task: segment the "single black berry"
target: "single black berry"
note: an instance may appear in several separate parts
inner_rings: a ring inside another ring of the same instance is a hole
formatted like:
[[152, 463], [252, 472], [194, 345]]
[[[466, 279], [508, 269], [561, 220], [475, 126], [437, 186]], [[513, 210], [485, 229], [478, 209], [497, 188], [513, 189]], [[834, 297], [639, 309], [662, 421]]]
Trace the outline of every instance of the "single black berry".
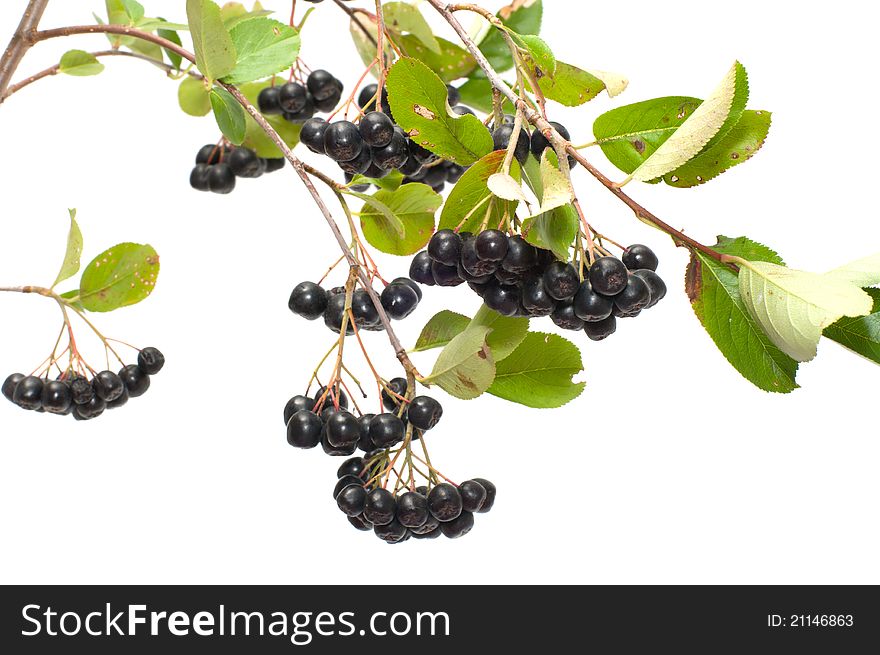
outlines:
[[102, 371], [96, 375], [92, 381], [92, 385], [96, 395], [106, 402], [112, 402], [121, 396], [125, 390], [125, 386], [121, 378], [116, 374], [110, 371]]
[[563, 300], [573, 297], [577, 291], [580, 285], [580, 279], [576, 269], [570, 264], [559, 261], [554, 261], [545, 271], [543, 277], [544, 284], [548, 294], [557, 300]]
[[[439, 530], [440, 522], [432, 515], [427, 511], [427, 519], [422, 525], [415, 527], [410, 527], [410, 531], [414, 536], [421, 535], [425, 535], [432, 532], [436, 532], [439, 536]], [[427, 497], [428, 490], [425, 488], [421, 488], [416, 492], [424, 497]], [[427, 509], [427, 500], [425, 500], [426, 508]]]
[[119, 375], [128, 391], [130, 398], [136, 398], [142, 396], [150, 388], [150, 377], [145, 373], [136, 365], [129, 365], [120, 370]]
[[[381, 393], [382, 405], [389, 411], [396, 411], [399, 407], [401, 402], [407, 391], [407, 383], [406, 379], [398, 377], [389, 381], [387, 385], [388, 389], [384, 388]], [[389, 393], [389, 389], [394, 393]]]
[[651, 270], [645, 269], [633, 271], [633, 275], [642, 279], [647, 285], [650, 291], [651, 299], [646, 308], [652, 307], [665, 297], [667, 290], [666, 284], [658, 274]]
[[303, 395], [295, 395], [286, 403], [283, 414], [284, 418], [284, 424], [287, 425], [293, 415], [302, 410], [311, 411], [314, 407], [315, 403], [314, 399]]
[[342, 410], [333, 414], [326, 423], [327, 440], [333, 447], [338, 448], [349, 446], [357, 443], [360, 437], [360, 426], [356, 417], [347, 411]]
[[367, 493], [363, 486], [353, 484], [344, 488], [336, 497], [337, 505], [342, 512], [349, 516], [358, 516], [362, 514], [364, 510]]
[[324, 137], [328, 124], [323, 118], [310, 118], [303, 123], [300, 133], [300, 141], [308, 147], [313, 152], [320, 154], [325, 154]]
[[[306, 92], [304, 104], [300, 110], [295, 112], [284, 111], [282, 115], [288, 122], [300, 124], [313, 117], [316, 109], [313, 98]], [[282, 88], [282, 101], [283, 99], [283, 87]]]
[[299, 448], [307, 449], [316, 447], [320, 441], [323, 424], [319, 416], [310, 410], [302, 409], [293, 414], [287, 424], [287, 440], [290, 445]]
[[515, 273], [525, 273], [534, 267], [538, 260], [538, 251], [534, 246], [528, 243], [520, 235], [515, 235], [508, 238], [508, 244], [507, 253], [501, 263], [501, 267], [506, 270]]
[[403, 526], [395, 520], [387, 524], [383, 525], [374, 525], [374, 531], [375, 535], [387, 543], [399, 543], [407, 539], [409, 535], [407, 528]]
[[604, 320], [593, 322], [586, 322], [584, 326], [584, 331], [589, 338], [594, 341], [600, 341], [612, 335], [616, 330], [616, 319], [614, 315], [611, 315]]
[[562, 329], [571, 330], [581, 330], [584, 326], [584, 321], [577, 316], [571, 302], [560, 302], [551, 315], [551, 319], [556, 325]]
[[325, 408], [330, 406], [337, 407], [341, 409], [347, 409], [349, 406], [349, 401], [346, 394], [337, 384], [328, 388], [323, 386], [319, 388], [315, 395], [316, 402], [322, 403]]
[[442, 523], [453, 520], [461, 514], [463, 505], [461, 496], [456, 488], [452, 485], [448, 483], [442, 483], [432, 488], [427, 497], [429, 512]]
[[523, 285], [522, 290], [522, 302], [524, 309], [533, 317], [548, 316], [553, 312], [556, 306], [556, 302], [545, 289], [542, 276], [528, 279]]
[[[362, 88], [358, 97], [358, 104], [365, 113], [375, 110], [376, 106], [375, 98], [377, 94], [378, 88], [378, 84], [371, 84]], [[382, 107], [382, 111], [390, 116], [390, 106], [388, 100], [387, 87], [383, 86], [381, 103]]]
[[265, 166], [265, 172], [268, 173], [274, 172], [283, 169], [286, 161], [284, 157], [278, 158], [263, 158]]
[[581, 285], [574, 299], [573, 304], [574, 313], [581, 319], [588, 322], [600, 321], [606, 319], [611, 314], [614, 302], [611, 298], [596, 293], [593, 289], [589, 279], [585, 279]]
[[[410, 153], [409, 148], [409, 142], [407, 138], [394, 129], [388, 143], [382, 146], [372, 148], [371, 153], [372, 160], [374, 164], [386, 171], [401, 167], [408, 161]], [[377, 114], [383, 116], [383, 114]]]
[[294, 82], [290, 82], [281, 86], [279, 90], [278, 103], [282, 111], [286, 113], [296, 114], [306, 108], [308, 101], [306, 90], [301, 84]]
[[498, 263], [481, 259], [477, 253], [476, 246], [476, 239], [471, 236], [464, 238], [462, 243], [460, 264], [469, 274], [475, 277], [481, 277], [487, 275], [493, 275], [498, 267]]
[[383, 448], [388, 448], [402, 441], [405, 437], [406, 427], [402, 419], [391, 413], [383, 413], [377, 415], [371, 420], [369, 430], [370, 437], [376, 447]]
[[219, 194], [226, 194], [230, 193], [234, 190], [236, 182], [235, 175], [227, 163], [220, 163], [210, 167], [208, 174], [208, 185], [211, 192]]
[[407, 409], [407, 420], [416, 428], [420, 430], [429, 430], [436, 426], [442, 416], [443, 412], [441, 404], [436, 400], [428, 396], [416, 396], [410, 403]]
[[347, 517], [350, 524], [356, 529], [360, 531], [373, 531], [373, 526], [361, 516], [353, 517]]
[[197, 164], [206, 164], [211, 165], [216, 164], [223, 160], [227, 153], [227, 149], [223, 146], [215, 144], [207, 144], [198, 151], [195, 162]]
[[2, 386], [2, 395], [11, 402], [13, 401], [14, 392], [16, 387], [25, 377], [22, 373], [16, 373], [7, 377]]
[[77, 420], [88, 420], [96, 418], [103, 414], [107, 406], [103, 400], [96, 396], [88, 403], [81, 405], [74, 405], [73, 412], [74, 418]]
[[405, 277], [399, 277], [392, 280], [392, 284], [403, 284], [410, 287], [415, 292], [417, 296], [419, 301], [422, 301], [423, 293], [420, 287], [415, 280]]
[[258, 106], [261, 113], [268, 115], [279, 115], [283, 112], [280, 102], [280, 87], [274, 86], [270, 86], [261, 90], [258, 96]]
[[365, 471], [365, 460], [361, 457], [353, 457], [342, 463], [337, 471], [337, 479], [341, 478], [347, 475], [351, 475], [360, 478]]
[[362, 480], [357, 476], [349, 474], [339, 478], [334, 486], [333, 495], [334, 501], [344, 489], [350, 485], [361, 486], [363, 485]]
[[496, 486], [491, 482], [482, 478], [474, 478], [473, 481], [478, 483], [483, 486], [487, 493], [486, 497], [478, 511], [480, 513], [486, 513], [490, 511], [494, 505], [497, 491]]
[[420, 493], [412, 492], [407, 492], [400, 495], [397, 500], [397, 510], [396, 517], [399, 523], [408, 528], [420, 528], [426, 524], [430, 515], [428, 509], [426, 497]]
[[[514, 125], [503, 125], [495, 130], [492, 135], [493, 139], [493, 146], [494, 150], [506, 150], [509, 146], [513, 135]], [[530, 152], [530, 137], [526, 130], [521, 128], [519, 137], [514, 150], [514, 156], [521, 165], [525, 164]]]
[[[332, 331], [337, 333], [341, 332], [345, 316], [345, 310], [346, 298], [344, 293], [331, 296], [323, 313], [323, 319], [326, 326]], [[346, 322], [346, 334], [350, 335], [354, 334], [354, 326], [350, 320]]]
[[475, 241], [475, 246], [478, 257], [484, 261], [490, 261], [499, 262], [503, 260], [508, 252], [508, 238], [507, 234], [499, 230], [486, 230], [477, 235]]
[[335, 94], [338, 89], [338, 81], [332, 74], [322, 68], [311, 72], [308, 77], [306, 83], [309, 93], [317, 100], [323, 100]]
[[43, 388], [44, 384], [41, 378], [33, 376], [27, 376], [18, 382], [13, 393], [13, 402], [25, 410], [37, 410], [41, 407]]
[[416, 293], [409, 285], [397, 283], [391, 283], [383, 291], [381, 295], [381, 304], [390, 318], [396, 320], [402, 320], [411, 314], [416, 308], [419, 302], [419, 299]]
[[91, 384], [85, 377], [74, 374], [68, 381], [71, 387], [73, 402], [78, 405], [84, 405], [91, 401], [95, 394]]
[[332, 88], [330, 94], [320, 100], [313, 97], [314, 106], [317, 111], [324, 112], [331, 112], [340, 101], [342, 97], [343, 87], [342, 83], [336, 79], [333, 90]]
[[655, 272], [659, 264], [658, 256], [647, 246], [640, 244], [635, 244], [628, 247], [623, 253], [622, 260], [626, 267], [630, 270], [634, 271], [640, 269], [647, 269]]
[[130, 397], [127, 389], [123, 385], [123, 393], [116, 399], [106, 404], [106, 410], [116, 409], [126, 405]]
[[321, 287], [315, 283], [306, 281], [298, 284], [293, 290], [289, 299], [288, 307], [294, 313], [308, 320], [314, 320], [322, 316], [327, 306], [328, 301], [327, 292]]
[[362, 151], [364, 144], [357, 126], [348, 121], [340, 121], [330, 124], [326, 129], [324, 135], [324, 145], [326, 154], [337, 162], [343, 162], [355, 159]]
[[190, 184], [193, 189], [205, 192], [210, 191], [209, 178], [211, 166], [207, 164], [197, 164], [192, 170], [190, 176]]
[[[373, 414], [365, 414], [357, 418], [358, 420], [360, 431], [360, 436], [356, 447], [366, 453], [373, 451], [375, 447], [369, 434], [369, 427], [371, 422], [375, 415]], [[368, 462], [369, 457], [366, 458]]]
[[352, 295], [352, 311], [356, 324], [360, 328], [370, 329], [379, 325], [379, 314], [371, 298], [366, 290], [359, 288], [354, 291]]
[[411, 140], [410, 139], [409, 148], [410, 154], [422, 165], [430, 164], [438, 159], [437, 155], [426, 149], [423, 145]]
[[460, 494], [462, 498], [463, 510], [469, 512], [478, 512], [487, 498], [487, 492], [484, 486], [475, 480], [469, 480], [460, 484], [458, 488]]
[[431, 267], [432, 275], [437, 285], [445, 287], [453, 287], [462, 284], [465, 280], [458, 274], [458, 265], [452, 266], [448, 266], [434, 260]]
[[411, 180], [419, 180], [424, 176], [424, 172], [420, 163], [414, 157], [409, 157], [403, 165], [398, 167], [399, 172]]
[[321, 434], [321, 446], [324, 453], [330, 456], [337, 457], [347, 457], [353, 455], [356, 450], [356, 443], [346, 444], [335, 446], [329, 442], [328, 433], [326, 427], [326, 419], [325, 424]]
[[152, 375], [158, 374], [164, 366], [165, 362], [165, 357], [161, 351], [154, 347], [147, 347], [140, 351], [138, 357], [138, 365], [145, 374]]
[[363, 147], [355, 158], [351, 160], [343, 162], [338, 162], [340, 168], [347, 173], [351, 175], [361, 175], [366, 173], [373, 165], [372, 153], [368, 147]]
[[390, 524], [394, 520], [396, 511], [396, 501], [392, 493], [385, 489], [380, 488], [371, 491], [367, 494], [363, 514], [365, 519], [377, 526]]
[[504, 316], [514, 316], [519, 308], [521, 297], [521, 292], [519, 288], [513, 285], [497, 284], [489, 284], [483, 297], [486, 306]]
[[474, 517], [472, 512], [468, 511], [462, 511], [459, 516], [452, 520], [447, 522], [442, 522], [440, 526], [443, 535], [448, 538], [453, 539], [459, 538], [468, 534], [472, 529], [474, 525]]
[[462, 239], [459, 234], [450, 229], [443, 229], [436, 232], [429, 241], [427, 251], [431, 259], [448, 266], [453, 266], [457, 264], [461, 256], [462, 246]]
[[589, 277], [593, 290], [605, 296], [614, 296], [624, 290], [628, 281], [628, 271], [623, 262], [615, 257], [606, 256], [598, 258], [589, 268]]
[[385, 114], [381, 112], [374, 111], [368, 113], [360, 119], [359, 130], [361, 135], [365, 143], [370, 146], [376, 148], [383, 148], [390, 144], [395, 133], [393, 121]]
[[47, 381], [43, 386], [41, 404], [42, 408], [47, 412], [55, 414], [65, 414], [69, 412], [72, 405], [72, 394], [69, 385], [61, 381]]
[[614, 305], [621, 311], [625, 313], [633, 313], [645, 308], [651, 302], [651, 294], [647, 284], [640, 276], [630, 275], [625, 289], [614, 297]]
[[247, 148], [239, 147], [232, 151], [227, 159], [227, 163], [234, 174], [239, 177], [248, 178], [259, 177], [264, 172], [263, 164], [255, 152]]

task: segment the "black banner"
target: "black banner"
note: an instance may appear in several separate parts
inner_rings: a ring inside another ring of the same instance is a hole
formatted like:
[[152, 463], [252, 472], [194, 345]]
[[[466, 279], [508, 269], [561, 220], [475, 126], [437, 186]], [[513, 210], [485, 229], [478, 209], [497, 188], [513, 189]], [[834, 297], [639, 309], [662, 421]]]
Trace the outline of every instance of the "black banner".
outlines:
[[3, 587], [0, 608], [0, 648], [7, 653], [123, 653], [133, 649], [164, 653], [192, 653], [222, 645], [250, 653], [339, 653], [348, 648], [369, 652], [406, 647], [421, 653], [495, 652], [569, 652], [601, 647], [603, 652], [642, 652], [646, 646], [676, 652], [716, 653], [747, 647], [752, 652], [798, 652], [849, 653], [876, 652], [880, 644], [880, 600], [874, 587], [466, 587], [376, 586], [274, 587]]

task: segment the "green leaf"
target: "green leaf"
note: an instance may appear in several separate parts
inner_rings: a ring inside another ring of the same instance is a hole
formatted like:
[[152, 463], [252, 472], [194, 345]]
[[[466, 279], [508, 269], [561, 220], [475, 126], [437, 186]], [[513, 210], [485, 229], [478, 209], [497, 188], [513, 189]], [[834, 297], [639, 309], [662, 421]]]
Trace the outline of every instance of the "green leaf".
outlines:
[[80, 283], [80, 299], [84, 308], [91, 312], [107, 312], [137, 303], [148, 297], [155, 287], [160, 267], [158, 254], [151, 246], [131, 243], [121, 243], [100, 254], [87, 266], [82, 275]]
[[[255, 151], [258, 156], [266, 158], [280, 158], [284, 155], [251, 116], [245, 113], [246, 121], [246, 136], [242, 145]], [[301, 125], [289, 122], [279, 115], [265, 115], [264, 117], [272, 126], [290, 148], [295, 147], [299, 142], [299, 136]], [[258, 103], [258, 95], [261, 90], [271, 85], [272, 79], [263, 81], [244, 84], [239, 87], [240, 91], [255, 107]], [[275, 77], [276, 84], [284, 84], [286, 80], [279, 77]]]
[[582, 105], [596, 97], [605, 87], [604, 83], [599, 79], [586, 71], [561, 61], [557, 61], [555, 73], [547, 73], [538, 79], [538, 85], [545, 98], [555, 101], [565, 106], [574, 107]]
[[526, 60], [534, 71], [536, 75], [555, 75], [557, 68], [557, 61], [555, 56], [549, 46], [544, 40], [537, 36], [531, 35], [526, 35], [512, 34], [511, 36], [518, 46], [527, 51]]
[[418, 8], [405, 2], [387, 2], [383, 7], [384, 19], [387, 27], [399, 34], [407, 32], [413, 35], [428, 49], [438, 54], [442, 53], [440, 45], [433, 33], [432, 29]]
[[[178, 33], [175, 29], [169, 29], [158, 29], [157, 34], [161, 37], [178, 45], [181, 46], [182, 42]], [[177, 71], [181, 70], [183, 59], [179, 54], [168, 49], [163, 48], [163, 50], [170, 63]]]
[[120, 0], [131, 23], [136, 23], [144, 17], [144, 7], [139, 3], [134, 0]]
[[70, 225], [65, 255], [61, 268], [55, 281], [52, 286], [53, 288], [62, 282], [72, 277], [79, 271], [81, 264], [81, 255], [83, 248], [83, 239], [81, 231], [76, 220], [76, 209], [69, 209]]
[[850, 318], [846, 316], [824, 330], [823, 335], [828, 338], [842, 345], [852, 351], [880, 364], [880, 290], [870, 288], [864, 290], [872, 297], [874, 305], [871, 314], [861, 317]]
[[272, 10], [264, 10], [259, 2], [255, 2], [251, 11], [248, 11], [243, 4], [236, 2], [227, 2], [221, 8], [221, 16], [224, 24], [228, 30], [243, 22], [253, 19], [272, 14]]
[[436, 314], [425, 324], [417, 341], [411, 352], [419, 352], [446, 346], [453, 338], [465, 331], [472, 320], [468, 317], [449, 310], [443, 310]]
[[[376, 248], [389, 254], [404, 256], [414, 254], [425, 246], [433, 233], [435, 213], [442, 203], [442, 197], [425, 184], [414, 183], [401, 186], [396, 191], [379, 190], [372, 197], [372, 202], [364, 207], [360, 214], [361, 229], [368, 242]], [[398, 219], [404, 233], [399, 233], [398, 226], [383, 212], [375, 208], [376, 203], [382, 203]]]
[[[488, 225], [499, 225], [505, 213], [511, 216], [517, 207], [517, 202], [509, 202], [495, 197], [488, 187], [488, 179], [501, 170], [505, 155], [504, 151], [493, 151], [472, 165], [454, 186], [447, 199], [440, 216], [439, 228], [475, 232], [479, 231], [479, 227], [485, 220]], [[518, 164], [514, 161], [509, 172], [515, 179], [519, 179], [521, 174]]]
[[[377, 53], [376, 38], [378, 34], [376, 19], [360, 12], [357, 21], [350, 20], [350, 32], [354, 45], [364, 65], [368, 66], [372, 65], [371, 71], [375, 74], [378, 68], [375, 64]], [[384, 48], [387, 61], [392, 61], [394, 57], [394, 52], [389, 44], [385, 43]]]
[[89, 76], [96, 75], [102, 72], [105, 67], [93, 54], [80, 50], [71, 50], [63, 54], [61, 58], [58, 71], [62, 73], [74, 76]]
[[[723, 355], [736, 370], [754, 385], [768, 392], [788, 393], [799, 387], [796, 381], [798, 363], [778, 349], [752, 319], [741, 299], [736, 272], [699, 252], [693, 252], [686, 276], [686, 289], [696, 315]], [[780, 264], [784, 263], [778, 254], [767, 247], [743, 237], [735, 239], [721, 236], [713, 248], [720, 253], [752, 260], [761, 260]]]
[[452, 111], [448, 104], [448, 91], [444, 82], [423, 63], [413, 58], [401, 58], [388, 70], [387, 83], [390, 106], [397, 122], [413, 140], [432, 152], [463, 166], [470, 165], [493, 149], [492, 135], [477, 117], [469, 115], [459, 116]]
[[227, 91], [221, 87], [213, 87], [210, 92], [210, 101], [218, 127], [227, 139], [235, 145], [241, 145], [246, 135], [246, 115], [244, 110], [235, 98]]
[[[504, 25], [520, 35], [537, 35], [540, 31], [542, 21], [543, 7], [541, 0], [516, 0], [509, 5], [501, 9], [497, 15]], [[491, 27], [489, 31], [479, 45], [480, 49], [497, 72], [502, 72], [513, 68], [513, 59], [507, 44], [499, 29]]]
[[209, 0], [188, 0], [186, 5], [188, 21], [192, 37], [197, 67], [201, 73], [211, 81], [222, 78], [232, 72], [236, 64], [237, 54], [229, 33], [223, 23], [219, 7]]
[[[128, 25], [133, 25], [138, 19], [143, 17], [144, 13], [143, 7], [137, 3], [126, 0], [105, 0], [105, 6], [107, 11], [108, 21], [111, 24]], [[131, 14], [132, 10], [135, 15], [140, 14], [137, 19]]]
[[233, 71], [222, 79], [231, 84], [239, 84], [263, 78], [289, 68], [297, 60], [301, 42], [300, 36], [296, 29], [272, 19], [261, 17], [239, 23], [231, 29], [230, 34], [237, 56], [237, 62]]
[[476, 327], [488, 327], [491, 331], [487, 338], [487, 343], [491, 350], [493, 359], [496, 363], [505, 359], [513, 353], [526, 337], [529, 325], [529, 319], [521, 317], [506, 317], [483, 305], [471, 321], [469, 329]]
[[487, 181], [487, 185], [490, 191], [498, 198], [516, 203], [520, 201], [528, 203], [528, 200], [522, 188], [521, 180], [509, 173], [499, 172], [490, 176]]
[[546, 149], [542, 155], [540, 164], [541, 194], [541, 206], [534, 214], [547, 213], [557, 208], [562, 207], [572, 202], [574, 194], [570, 181], [560, 169], [556, 153], [551, 149]]
[[[345, 192], [348, 195], [359, 198], [365, 201], [365, 209], [367, 206], [381, 214], [386, 223], [382, 228], [387, 230], [389, 234], [393, 232], [398, 240], [403, 238], [406, 233], [405, 227], [400, 219], [394, 213], [391, 209], [377, 198], [366, 193], [362, 193], [349, 190]], [[365, 211], [362, 209], [361, 214]]]
[[[440, 49], [439, 53], [435, 52], [427, 47], [414, 35], [405, 35], [399, 38], [398, 43], [405, 56], [417, 59], [422, 62], [445, 82], [450, 82], [468, 76], [477, 68], [476, 60], [463, 48], [443, 38], [436, 37]], [[375, 56], [375, 46], [373, 46], [373, 53]]]
[[579, 217], [574, 207], [569, 204], [562, 207], [558, 207], [534, 217], [526, 219], [523, 224], [522, 232], [526, 241], [539, 248], [552, 251], [560, 261], [568, 261], [570, 257], [569, 250], [577, 235], [579, 228]]
[[182, 81], [178, 88], [178, 101], [179, 105], [184, 112], [189, 115], [199, 117], [207, 115], [211, 110], [211, 105], [210, 92], [204, 81], [193, 77], [186, 77]]
[[679, 188], [688, 188], [699, 185], [711, 180], [735, 166], [749, 160], [763, 145], [768, 135], [771, 123], [771, 112], [746, 110], [738, 122], [720, 141], [697, 156], [681, 167], [664, 176], [663, 179], [668, 185]]
[[79, 289], [75, 289], [58, 295], [65, 300], [72, 301], [68, 303], [80, 311], [86, 311], [79, 299], [80, 291]]
[[382, 178], [369, 178], [363, 175], [355, 175], [347, 186], [350, 188], [363, 184], [373, 184], [384, 190], [393, 191], [397, 190], [401, 185], [404, 177], [399, 171], [395, 170], [390, 172]]
[[[493, 99], [491, 83], [487, 79], [474, 77], [468, 80], [458, 88], [461, 98], [461, 104], [482, 112], [488, 114], [493, 111]], [[514, 113], [515, 109], [511, 103], [504, 97], [501, 110], [505, 113]]]
[[496, 364], [496, 377], [488, 392], [498, 397], [534, 408], [554, 408], [563, 406], [581, 394], [585, 386], [583, 382], [575, 383], [572, 378], [584, 369], [580, 352], [574, 344], [558, 335], [530, 332], [510, 356]]
[[495, 366], [490, 349], [485, 340], [491, 328], [483, 326], [475, 326], [454, 337], [441, 352], [430, 375], [426, 378], [427, 382], [435, 383], [451, 395], [464, 400], [476, 398], [487, 390], [492, 384], [495, 374]]

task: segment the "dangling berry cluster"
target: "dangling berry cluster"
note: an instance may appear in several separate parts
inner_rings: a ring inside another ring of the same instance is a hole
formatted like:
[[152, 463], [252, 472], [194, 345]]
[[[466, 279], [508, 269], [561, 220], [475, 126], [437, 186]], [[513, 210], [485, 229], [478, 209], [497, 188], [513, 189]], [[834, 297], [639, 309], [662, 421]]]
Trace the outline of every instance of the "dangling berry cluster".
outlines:
[[195, 190], [208, 191], [219, 194], [227, 194], [232, 192], [236, 185], [236, 178], [256, 178], [266, 173], [274, 172], [284, 167], [285, 158], [262, 158], [257, 156], [255, 152], [245, 147], [234, 147], [225, 145], [208, 144], [199, 149], [196, 158], [196, 164], [190, 175], [190, 184]]
[[333, 111], [341, 99], [344, 86], [342, 82], [326, 70], [319, 69], [311, 72], [304, 85], [294, 81], [278, 86], [271, 86], [262, 90], [258, 97], [258, 105], [261, 113], [268, 115], [280, 115], [286, 120], [292, 123], [303, 123], [319, 112], [326, 113]]
[[72, 415], [77, 420], [87, 420], [97, 418], [106, 410], [122, 407], [131, 398], [142, 396], [150, 388], [151, 376], [160, 372], [166, 360], [158, 349], [150, 347], [140, 351], [137, 364], [125, 366], [117, 373], [108, 370], [96, 373], [92, 379], [71, 370], [64, 372], [55, 380], [50, 380], [46, 377], [26, 376], [18, 373], [10, 375], [2, 385], [2, 395], [22, 409], [61, 415]]
[[[315, 320], [322, 317], [326, 326], [337, 334], [341, 331], [345, 315], [346, 295], [344, 287], [337, 287], [327, 290], [314, 282], [300, 282], [292, 291], [288, 304], [289, 309], [294, 313], [308, 320]], [[401, 277], [394, 279], [380, 294], [381, 305], [390, 319], [403, 320], [415, 310], [422, 298], [422, 291], [419, 285], [410, 278]], [[349, 320], [346, 329], [347, 334], [354, 334], [355, 327], [370, 331], [380, 331], [382, 327], [377, 310], [368, 292], [360, 286], [353, 290], [351, 298], [351, 312], [354, 319], [354, 327]]]

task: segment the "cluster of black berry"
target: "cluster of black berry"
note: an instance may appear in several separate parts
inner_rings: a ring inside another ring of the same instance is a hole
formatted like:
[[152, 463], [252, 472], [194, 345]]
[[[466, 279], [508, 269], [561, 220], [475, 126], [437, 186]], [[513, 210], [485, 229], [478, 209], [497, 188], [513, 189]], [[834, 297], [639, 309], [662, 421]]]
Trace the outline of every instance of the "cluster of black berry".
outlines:
[[337, 472], [338, 480], [333, 492], [337, 505], [356, 529], [364, 531], [373, 531], [376, 536], [388, 543], [402, 543], [411, 537], [417, 539], [434, 539], [442, 535], [448, 538], [459, 538], [469, 533], [474, 525], [474, 513], [488, 513], [494, 505], [497, 487], [488, 480], [477, 478], [463, 482], [457, 486], [445, 482], [430, 487], [422, 486], [413, 491], [405, 491], [395, 494], [375, 483], [369, 484], [371, 460], [359, 456], [345, 461]]
[[[374, 84], [362, 88], [357, 102], [365, 113], [356, 124], [345, 119], [329, 123], [319, 118], [313, 118], [304, 122], [299, 139], [313, 152], [325, 155], [337, 162], [349, 182], [356, 174], [379, 180], [396, 169], [404, 175], [404, 183], [421, 182], [431, 186], [437, 193], [442, 192], [447, 182], [454, 183], [459, 180], [466, 168], [441, 159], [408, 137], [405, 131], [395, 123], [383, 88], [381, 111], [375, 110], [378, 86]], [[468, 108], [457, 105], [461, 95], [455, 87], [448, 86], [449, 103], [457, 113], [474, 113]]]
[[344, 87], [342, 82], [326, 70], [321, 69], [310, 72], [305, 85], [292, 81], [282, 85], [268, 87], [262, 90], [258, 96], [258, 107], [264, 115], [280, 115], [286, 120], [292, 123], [303, 123], [319, 112], [326, 113], [333, 111], [341, 99]]
[[165, 358], [157, 348], [149, 347], [139, 352], [137, 364], [125, 366], [117, 374], [108, 370], [96, 374], [91, 380], [77, 373], [70, 371], [63, 373], [55, 380], [33, 376], [26, 376], [17, 373], [9, 376], [2, 385], [2, 395], [23, 409], [62, 415], [72, 415], [77, 420], [87, 420], [99, 417], [105, 410], [118, 408], [126, 404], [130, 398], [142, 396], [150, 387], [150, 376], [157, 374], [164, 366]]
[[660, 301], [666, 295], [666, 285], [655, 272], [658, 262], [656, 255], [645, 245], [633, 245], [624, 252], [622, 260], [611, 256], [599, 257], [589, 267], [583, 280], [574, 265], [557, 260], [550, 251], [535, 248], [519, 235], [509, 235], [499, 230], [486, 230], [477, 235], [445, 229], [433, 234], [426, 250], [417, 254], [411, 263], [410, 276], [424, 285], [456, 286], [465, 282], [482, 298], [488, 307], [505, 316], [540, 317], [549, 316], [560, 329], [584, 330], [589, 338], [600, 341], [616, 331], [616, 318], [632, 317]]
[[274, 172], [284, 167], [285, 158], [259, 158], [254, 151], [244, 147], [229, 147], [224, 145], [208, 144], [199, 149], [196, 158], [196, 164], [190, 175], [190, 184], [195, 190], [224, 194], [232, 193], [236, 184], [236, 177], [247, 178], [256, 178], [265, 173]]
[[[327, 290], [312, 282], [301, 282], [292, 291], [288, 304], [289, 309], [294, 313], [308, 320], [314, 320], [323, 316], [325, 325], [338, 334], [341, 330], [345, 314], [346, 296], [344, 287], [337, 287]], [[422, 291], [418, 284], [410, 278], [401, 277], [395, 279], [385, 287], [380, 296], [381, 304], [389, 318], [396, 320], [403, 320], [415, 310], [422, 298]], [[378, 312], [369, 294], [365, 289], [358, 287], [353, 291], [351, 301], [351, 311], [357, 328], [372, 331], [378, 331], [382, 329]], [[347, 334], [354, 334], [354, 328], [349, 320], [346, 329]]]

